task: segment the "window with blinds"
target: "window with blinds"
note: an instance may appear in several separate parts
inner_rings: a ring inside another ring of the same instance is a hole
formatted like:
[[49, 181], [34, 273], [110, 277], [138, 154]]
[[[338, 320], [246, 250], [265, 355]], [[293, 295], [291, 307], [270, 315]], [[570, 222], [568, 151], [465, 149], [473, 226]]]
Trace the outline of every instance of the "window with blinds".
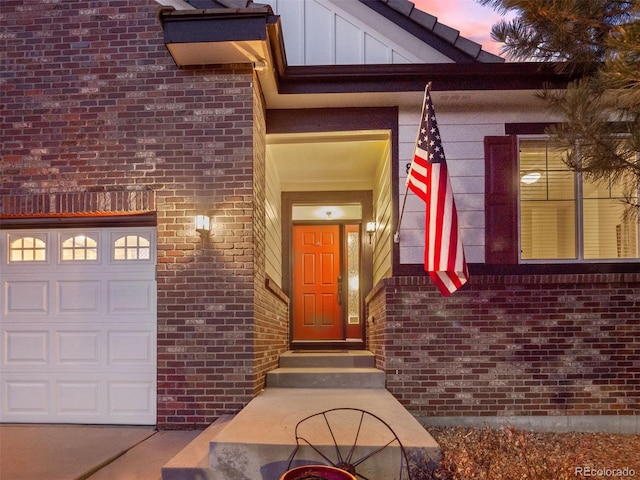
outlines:
[[520, 139], [519, 178], [520, 205], [519, 214], [521, 260], [594, 259], [638, 258], [638, 216], [625, 217], [623, 199], [628, 192], [628, 183], [623, 180], [616, 182], [591, 182], [583, 178], [581, 174], [571, 171], [562, 160], [563, 152], [547, 139]]

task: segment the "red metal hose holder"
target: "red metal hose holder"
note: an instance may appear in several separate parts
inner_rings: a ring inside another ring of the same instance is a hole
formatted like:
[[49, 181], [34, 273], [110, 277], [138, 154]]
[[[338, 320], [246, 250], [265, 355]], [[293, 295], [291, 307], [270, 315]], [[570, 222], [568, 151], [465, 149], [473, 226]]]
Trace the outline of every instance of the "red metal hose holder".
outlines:
[[280, 480], [356, 480], [356, 477], [344, 470], [338, 468], [320, 465], [309, 465], [294, 468], [284, 473], [280, 478]]

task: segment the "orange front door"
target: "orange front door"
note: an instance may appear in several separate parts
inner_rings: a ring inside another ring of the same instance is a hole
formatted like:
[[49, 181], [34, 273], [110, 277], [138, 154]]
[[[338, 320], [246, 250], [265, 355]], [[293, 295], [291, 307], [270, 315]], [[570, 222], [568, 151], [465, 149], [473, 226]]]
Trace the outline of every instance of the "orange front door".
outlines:
[[295, 225], [293, 231], [293, 340], [339, 340], [344, 338], [342, 309], [340, 242], [340, 225]]

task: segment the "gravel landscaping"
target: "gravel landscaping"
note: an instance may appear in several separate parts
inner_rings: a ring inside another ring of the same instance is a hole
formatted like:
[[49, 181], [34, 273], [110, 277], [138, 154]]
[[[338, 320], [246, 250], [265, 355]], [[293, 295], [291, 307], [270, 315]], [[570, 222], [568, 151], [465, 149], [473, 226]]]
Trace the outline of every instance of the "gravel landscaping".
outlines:
[[427, 429], [440, 445], [443, 453], [443, 461], [436, 472], [426, 466], [414, 465], [412, 472], [412, 480], [563, 480], [585, 478], [602, 478], [631, 479], [640, 478], [640, 435], [626, 435], [603, 433], [552, 433], [528, 432], [511, 427], [494, 428], [442, 427], [428, 427]]

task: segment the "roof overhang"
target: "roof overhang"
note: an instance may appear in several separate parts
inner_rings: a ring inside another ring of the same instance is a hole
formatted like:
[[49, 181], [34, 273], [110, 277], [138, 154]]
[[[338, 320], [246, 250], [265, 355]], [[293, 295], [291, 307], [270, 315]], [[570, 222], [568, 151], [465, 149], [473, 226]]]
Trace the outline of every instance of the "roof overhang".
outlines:
[[175, 63], [181, 67], [201, 65], [210, 65], [256, 63], [260, 65], [268, 60], [270, 47], [268, 36], [269, 26], [279, 24], [279, 17], [274, 15], [269, 5], [262, 7], [236, 9], [226, 8], [203, 10], [176, 10], [172, 8], [162, 8], [158, 14], [164, 33], [164, 42]]
[[204, 10], [176, 10], [172, 8], [162, 8], [158, 15], [163, 28], [165, 45], [178, 66], [184, 68], [209, 65], [240, 64], [252, 65], [258, 75], [267, 108], [319, 108], [349, 106], [362, 106], [414, 104], [428, 82], [432, 82], [432, 92], [469, 92], [480, 102], [484, 96], [489, 103], [503, 97], [504, 92], [529, 91], [529, 98], [544, 87], [563, 88], [577, 75], [564, 72], [554, 63], [482, 63], [349, 65], [287, 66], [280, 16], [274, 16], [270, 6], [266, 5], [237, 9], [227, 8]]
[[432, 82], [432, 91], [439, 104], [446, 103], [453, 108], [481, 108], [489, 105], [513, 108], [526, 108], [533, 103], [539, 103], [538, 93], [545, 88], [564, 89], [576, 75], [559, 71], [558, 66], [550, 63], [452, 64], [333, 65], [329, 66], [294, 66], [270, 72], [278, 77], [270, 84], [277, 86], [277, 91], [271, 91], [263, 85], [267, 108], [275, 109], [421, 105], [423, 92], [427, 83]]

